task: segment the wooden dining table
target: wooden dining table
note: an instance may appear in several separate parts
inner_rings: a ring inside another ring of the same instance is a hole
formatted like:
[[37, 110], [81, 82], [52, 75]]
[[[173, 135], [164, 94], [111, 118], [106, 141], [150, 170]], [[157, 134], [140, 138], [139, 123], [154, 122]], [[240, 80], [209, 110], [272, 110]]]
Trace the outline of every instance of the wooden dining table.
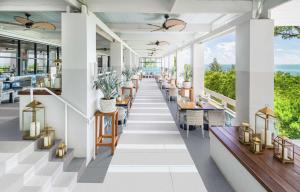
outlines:
[[[198, 105], [196, 102], [192, 101], [187, 101], [179, 100], [177, 101], [178, 113], [178, 118], [180, 126], [180, 128], [181, 126], [183, 129], [184, 125], [182, 126], [181, 119], [181, 114], [188, 110], [203, 110], [206, 115], [207, 115], [207, 112], [211, 110], [224, 110], [224, 108], [216, 105], [209, 102], [207, 102], [201, 101]], [[204, 128], [207, 129], [209, 128]], [[190, 130], [192, 130], [191, 128]]]

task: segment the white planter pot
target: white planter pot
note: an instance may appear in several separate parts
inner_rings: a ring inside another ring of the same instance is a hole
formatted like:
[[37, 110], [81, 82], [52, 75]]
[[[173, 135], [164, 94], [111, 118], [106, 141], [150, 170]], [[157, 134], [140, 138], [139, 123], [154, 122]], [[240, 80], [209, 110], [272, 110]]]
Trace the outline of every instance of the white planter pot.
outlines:
[[191, 82], [183, 82], [183, 87], [186, 88], [191, 88]]
[[101, 99], [100, 100], [100, 111], [105, 112], [105, 113], [112, 112], [116, 110], [116, 99], [114, 98], [109, 100]]

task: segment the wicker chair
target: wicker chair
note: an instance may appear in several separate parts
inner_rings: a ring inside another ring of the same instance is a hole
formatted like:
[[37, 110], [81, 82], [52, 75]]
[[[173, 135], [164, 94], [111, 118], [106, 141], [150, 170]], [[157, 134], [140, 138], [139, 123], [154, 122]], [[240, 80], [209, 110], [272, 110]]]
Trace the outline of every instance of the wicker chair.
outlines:
[[212, 111], [208, 111], [208, 117], [209, 127], [218, 126], [225, 126], [225, 111], [223, 110], [210, 110]]
[[204, 129], [203, 123], [204, 125], [203, 116], [204, 114], [202, 110], [201, 111], [199, 110], [187, 110], [186, 113], [185, 118], [185, 122], [187, 126], [187, 138], [189, 134], [189, 126], [192, 125], [196, 126], [200, 126], [202, 130], [202, 134], [204, 137], [204, 132], [203, 127]]

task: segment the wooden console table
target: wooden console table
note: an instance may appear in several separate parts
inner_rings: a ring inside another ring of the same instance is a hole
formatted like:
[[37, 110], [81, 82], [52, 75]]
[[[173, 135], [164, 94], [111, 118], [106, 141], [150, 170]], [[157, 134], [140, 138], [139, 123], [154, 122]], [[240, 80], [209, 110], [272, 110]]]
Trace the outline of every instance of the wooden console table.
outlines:
[[[96, 156], [97, 154], [97, 148], [103, 146], [107, 146], [111, 147], [111, 153], [113, 156], [115, 149], [116, 144], [117, 146], [118, 138], [118, 110], [116, 110], [116, 111], [108, 113], [100, 112], [102, 111], [97, 111], [95, 114], [95, 140]], [[111, 119], [111, 125], [110, 130], [111, 128], [111, 133], [106, 134], [105, 132], [104, 121], [104, 117], [110, 117]], [[104, 141], [104, 139], [109, 139], [112, 141], [110, 142]]]
[[[229, 180], [233, 187], [238, 191], [262, 191], [285, 192], [300, 192], [300, 148], [295, 145], [295, 160], [294, 164], [283, 164], [273, 157], [273, 150], [267, 149], [264, 150], [263, 154], [256, 155], [249, 151], [249, 147], [241, 144], [238, 139], [238, 132], [237, 127], [210, 127], [210, 141], [211, 155], [221, 170], [231, 170], [224, 172], [225, 177]], [[255, 187], [265, 188], [260, 190], [255, 190]], [[253, 186], [255, 182], [245, 182], [247, 181], [256, 181], [257, 185]], [[227, 161], [224, 161], [225, 157]]]

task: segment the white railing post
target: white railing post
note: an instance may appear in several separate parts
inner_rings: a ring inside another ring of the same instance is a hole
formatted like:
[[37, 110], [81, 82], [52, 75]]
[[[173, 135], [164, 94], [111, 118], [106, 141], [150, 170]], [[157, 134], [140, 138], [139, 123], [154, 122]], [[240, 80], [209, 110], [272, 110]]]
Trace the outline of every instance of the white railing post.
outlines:
[[68, 147], [68, 119], [67, 121], [68, 117], [68, 106], [69, 105], [65, 104], [65, 139], [66, 151]]

